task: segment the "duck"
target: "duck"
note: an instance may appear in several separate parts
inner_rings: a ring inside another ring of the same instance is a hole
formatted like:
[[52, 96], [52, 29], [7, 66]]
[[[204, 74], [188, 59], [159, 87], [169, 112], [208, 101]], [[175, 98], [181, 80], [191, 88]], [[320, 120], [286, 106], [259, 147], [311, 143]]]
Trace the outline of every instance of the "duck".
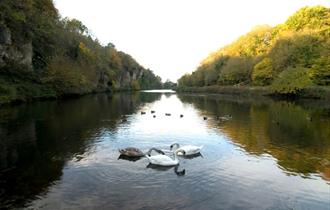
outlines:
[[183, 118], [184, 115], [182, 114], [180, 114], [180, 118]]
[[204, 121], [205, 120], [209, 119], [207, 117], [203, 117]]
[[[151, 154], [149, 154], [145, 156], [149, 161], [150, 164], [161, 166], [174, 166], [179, 164], [179, 160], [176, 153], [174, 152], [173, 151], [174, 157], [175, 158], [172, 158], [164, 154], [160, 154], [151, 156]], [[183, 152], [184, 154], [184, 151]]]
[[[200, 153], [200, 152], [203, 147], [203, 144], [202, 146], [186, 145], [179, 147], [181, 146], [177, 143], [175, 143], [170, 146], [170, 150], [173, 151], [174, 149], [174, 153], [179, 155], [186, 156], [195, 155], [199, 153]], [[173, 148], [176, 147], [176, 149]]]
[[124, 115], [121, 116], [121, 121], [123, 122], [127, 122], [127, 117]]
[[156, 115], [153, 115], [153, 118], [156, 118]]
[[120, 149], [119, 148], [119, 152], [122, 156], [131, 157], [143, 157], [147, 155], [150, 155], [152, 151], [155, 151], [161, 154], [165, 154], [164, 152], [158, 149], [153, 147], [154, 148], [148, 149], [150, 150], [146, 153], [143, 153], [140, 149], [133, 147], [126, 147], [128, 148]]
[[147, 113], [143, 111], [142, 112], [141, 110], [141, 115], [143, 115]]
[[171, 116], [171, 114], [169, 113], [165, 113], [165, 116]]
[[127, 120], [128, 119], [124, 118], [120, 121], [123, 122], [127, 122]]
[[153, 110], [151, 110], [151, 114], [155, 113], [155, 111]]

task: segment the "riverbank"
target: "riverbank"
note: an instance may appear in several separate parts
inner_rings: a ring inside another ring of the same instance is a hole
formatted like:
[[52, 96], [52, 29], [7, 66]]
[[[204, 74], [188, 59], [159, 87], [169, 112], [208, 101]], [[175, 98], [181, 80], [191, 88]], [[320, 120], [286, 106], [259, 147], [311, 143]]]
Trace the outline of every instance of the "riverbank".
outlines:
[[[97, 90], [85, 92], [78, 92], [65, 93], [59, 94], [50, 87], [47, 86], [26, 84], [20, 84], [21, 89], [25, 90], [24, 94], [13, 94], [17, 92], [5, 95], [6, 94], [1, 94], [1, 90], [4, 89], [0, 84], [0, 107], [4, 106], [21, 104], [26, 103], [31, 103], [36, 101], [57, 100], [63, 100], [68, 99], [77, 98], [93, 94], [101, 94], [99, 93], [111, 94], [123, 92], [133, 92], [142, 91], [142, 90], [138, 90], [126, 88], [116, 89], [109, 89]], [[145, 91], [153, 91], [153, 89], [142, 89]]]
[[[36, 84], [29, 82], [23, 82], [16, 84], [0, 84], [0, 106], [17, 104], [28, 103], [36, 101], [53, 100], [61, 99], [74, 98], [80, 97], [86, 95], [100, 93], [110, 93], [114, 92], [110, 89], [106, 89], [84, 90], [72, 90], [69, 92], [62, 93], [57, 91], [50, 85]], [[124, 90], [117, 90], [120, 91], [126, 91]]]
[[[32, 103], [37, 101], [56, 100], [62, 100], [66, 99], [77, 98], [92, 94], [104, 93], [108, 93], [111, 94], [114, 92], [121, 92], [130, 91], [128, 90], [118, 90], [114, 91], [110, 90], [96, 91], [80, 93], [68, 93], [59, 95], [53, 92], [53, 90], [34, 89], [34, 90], [31, 90], [31, 94], [27, 95], [23, 95], [16, 97], [8, 98], [5, 96], [1, 96], [0, 94], [0, 107], [4, 106], [21, 104], [26, 103]], [[36, 90], [38, 94], [32, 95], [32, 93], [36, 93], [35, 91]]]
[[239, 95], [249, 97], [267, 97], [284, 98], [288, 98], [292, 99], [301, 98], [317, 99], [328, 100], [330, 101], [330, 87], [324, 87], [318, 86], [310, 87], [306, 88], [296, 95], [285, 96], [276, 94], [274, 94], [270, 87], [243, 86], [221, 86], [213, 85], [215, 86], [195, 87], [180, 87], [176, 89], [177, 92], [192, 93], [208, 93], [212, 94], [235, 95]]

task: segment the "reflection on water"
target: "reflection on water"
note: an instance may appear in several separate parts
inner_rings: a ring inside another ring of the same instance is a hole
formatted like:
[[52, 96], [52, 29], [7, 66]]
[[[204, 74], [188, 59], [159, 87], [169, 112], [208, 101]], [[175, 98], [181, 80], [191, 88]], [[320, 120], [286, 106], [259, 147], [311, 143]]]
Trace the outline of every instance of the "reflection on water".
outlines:
[[329, 114], [330, 106], [323, 109], [319, 107], [304, 107], [291, 102], [257, 101], [251, 103], [241, 99], [223, 100], [223, 98], [208, 96], [201, 97], [187, 96], [180, 96], [180, 99], [184, 102], [193, 104], [197, 108], [206, 114], [212, 116], [222, 116], [230, 114], [234, 120], [229, 120], [225, 122], [219, 121], [214, 121], [210, 122], [213, 127], [217, 127], [235, 143], [251, 154], [260, 155], [265, 154], [269, 154], [277, 159], [277, 163], [287, 172], [291, 172], [301, 174], [307, 177], [312, 174], [317, 174], [326, 180], [330, 181], [330, 121]]
[[149, 168], [159, 171], [167, 171], [171, 169], [173, 169], [174, 173], [178, 176], [184, 176], [185, 174], [185, 169], [179, 171], [179, 169], [178, 171], [179, 167], [178, 165], [174, 166], [161, 166], [150, 164], [149, 165], [148, 163], [147, 168]]
[[[72, 208], [95, 209], [99, 208], [114, 209], [178, 209], [275, 209], [327, 209], [330, 204], [330, 106], [319, 102], [280, 102], [267, 99], [254, 100], [213, 96], [179, 95], [154, 91], [131, 94], [95, 95], [72, 100], [43, 102], [13, 107], [4, 107], [0, 109], [0, 208], [20, 208], [63, 209]], [[167, 149], [174, 142], [184, 145], [204, 145], [202, 153], [191, 157], [180, 157], [180, 165], [176, 167], [166, 167], [150, 166], [145, 158], [129, 160], [119, 156], [118, 148], [134, 146], [145, 152], [152, 147]], [[230, 119], [221, 121], [221, 117], [230, 115]], [[141, 110], [147, 114], [141, 115]], [[171, 112], [171, 116], [164, 115]]]

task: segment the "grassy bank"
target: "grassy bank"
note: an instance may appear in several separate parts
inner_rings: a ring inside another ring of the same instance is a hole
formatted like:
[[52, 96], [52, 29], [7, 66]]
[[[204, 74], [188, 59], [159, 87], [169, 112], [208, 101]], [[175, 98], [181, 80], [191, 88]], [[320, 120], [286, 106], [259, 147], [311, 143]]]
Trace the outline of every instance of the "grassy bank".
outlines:
[[262, 96], [267, 97], [300, 98], [310, 98], [317, 99], [330, 100], [330, 87], [318, 86], [309, 87], [304, 89], [296, 95], [287, 95], [283, 96], [283, 95], [274, 94], [270, 87], [263, 87], [241, 86], [224, 86], [212, 85], [214, 86], [196, 87], [181, 87], [177, 88], [177, 92], [196, 93], [208, 93], [213, 94], [236, 95], [240, 95], [250, 97]]

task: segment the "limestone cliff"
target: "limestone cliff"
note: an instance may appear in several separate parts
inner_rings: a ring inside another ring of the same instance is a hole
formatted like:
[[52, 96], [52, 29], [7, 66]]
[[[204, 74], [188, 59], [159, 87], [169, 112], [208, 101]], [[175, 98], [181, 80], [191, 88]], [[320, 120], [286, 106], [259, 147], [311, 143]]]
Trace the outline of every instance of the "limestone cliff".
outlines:
[[29, 41], [23, 44], [17, 44], [12, 42], [11, 35], [11, 31], [5, 26], [0, 26], [0, 68], [6, 67], [8, 65], [12, 64], [21, 65], [25, 67], [24, 69], [31, 71], [32, 69], [32, 56], [33, 54], [32, 43], [33, 42]]
[[61, 18], [52, 0], [36, 0], [22, 1], [0, 0], [0, 104], [15, 101], [27, 101], [37, 98], [56, 98], [71, 95], [79, 95], [96, 92], [161, 88], [161, 79], [150, 70], [146, 69], [128, 54], [118, 51], [112, 42], [105, 46], [100, 43], [78, 19]]

